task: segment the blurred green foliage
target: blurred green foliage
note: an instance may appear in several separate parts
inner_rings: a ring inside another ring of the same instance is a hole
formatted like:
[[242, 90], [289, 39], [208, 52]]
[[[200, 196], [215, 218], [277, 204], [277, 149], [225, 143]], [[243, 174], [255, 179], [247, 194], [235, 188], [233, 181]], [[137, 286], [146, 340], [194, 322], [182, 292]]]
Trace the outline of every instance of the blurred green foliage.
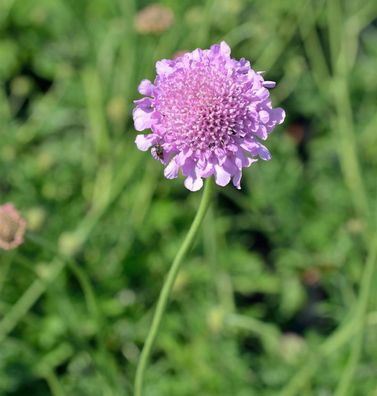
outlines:
[[377, 8], [375, 0], [263, 0], [160, 1], [174, 11], [174, 25], [162, 34], [139, 35], [134, 28], [134, 16], [148, 2], [128, 0], [1, 0], [0, 5], [0, 203], [12, 201], [28, 219], [30, 237], [18, 251], [0, 253], [0, 396], [48, 395], [61, 396], [131, 395], [136, 364], [163, 279], [195, 212], [200, 194], [186, 192], [181, 180], [165, 181], [161, 168], [150, 156], [135, 149], [131, 112], [138, 82], [143, 78], [153, 78], [155, 61], [180, 51], [206, 47], [225, 38], [236, 56], [251, 59], [256, 69], [266, 71], [266, 78], [280, 82], [272, 94], [274, 104], [285, 107], [288, 119], [267, 141], [274, 160], [257, 164], [244, 172], [242, 191], [219, 187], [199, 239], [178, 277], [146, 377], [145, 396], [377, 395], [377, 298], [376, 281], [377, 111]]

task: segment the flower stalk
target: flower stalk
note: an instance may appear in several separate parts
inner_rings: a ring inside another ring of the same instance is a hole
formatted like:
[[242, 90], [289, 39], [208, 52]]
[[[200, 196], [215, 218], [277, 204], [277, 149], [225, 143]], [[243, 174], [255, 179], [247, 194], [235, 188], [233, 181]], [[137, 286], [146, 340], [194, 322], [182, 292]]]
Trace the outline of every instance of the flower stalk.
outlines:
[[199, 207], [195, 217], [187, 234], [175, 257], [162, 288], [159, 297], [151, 326], [149, 331], [141, 354], [139, 360], [136, 372], [134, 388], [134, 396], [142, 396], [142, 389], [145, 370], [158, 332], [171, 292], [173, 286], [178, 273], [184, 258], [192, 246], [210, 204], [212, 193], [212, 181], [210, 177], [205, 183], [205, 186]]

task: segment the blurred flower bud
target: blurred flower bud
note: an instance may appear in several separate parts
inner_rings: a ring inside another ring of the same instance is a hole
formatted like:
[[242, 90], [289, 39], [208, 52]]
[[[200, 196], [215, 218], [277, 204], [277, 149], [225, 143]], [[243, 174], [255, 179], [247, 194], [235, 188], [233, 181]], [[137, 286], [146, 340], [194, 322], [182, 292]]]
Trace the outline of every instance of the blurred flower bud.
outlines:
[[305, 129], [303, 124], [298, 122], [294, 123], [292, 123], [288, 126], [287, 131], [290, 136], [294, 141], [297, 144], [301, 143], [305, 136]]
[[223, 328], [224, 320], [224, 314], [225, 316], [224, 310], [220, 307], [213, 307], [208, 313], [207, 318], [207, 322], [208, 326], [212, 333], [216, 334], [220, 332]]
[[304, 339], [298, 335], [294, 333], [286, 333], [281, 337], [280, 346], [280, 353], [283, 359], [288, 363], [293, 364], [298, 362], [305, 352], [307, 348], [307, 346]]
[[30, 92], [32, 88], [32, 84], [30, 79], [28, 77], [20, 75], [14, 78], [11, 83], [11, 90], [12, 94], [19, 97], [23, 97], [27, 96]]
[[114, 96], [109, 102], [107, 106], [107, 114], [111, 122], [115, 124], [120, 124], [125, 120], [127, 113], [127, 104], [125, 100], [122, 96]]
[[357, 218], [352, 218], [346, 223], [346, 227], [349, 232], [356, 235], [362, 233], [364, 229], [365, 228], [362, 220]]
[[78, 235], [77, 235], [73, 232], [65, 232], [63, 233], [62, 233], [59, 239], [58, 246], [59, 244], [59, 250], [63, 255], [70, 256], [74, 256], [80, 249], [82, 245], [82, 241]]
[[23, 237], [25, 232], [26, 226], [26, 222], [10, 202], [0, 206], [0, 248], [6, 250], [13, 249], [23, 243]]
[[309, 267], [311, 268], [306, 269], [302, 275], [302, 278], [305, 284], [309, 286], [313, 286], [319, 283], [319, 282], [321, 278], [321, 274], [319, 269], [314, 267]]
[[135, 23], [135, 28], [137, 32], [141, 34], [156, 33], [162, 33], [170, 28], [174, 20], [174, 16], [172, 10], [162, 5], [158, 4], [153, 4], [144, 8], [136, 14]]
[[175, 295], [175, 293], [177, 294], [184, 290], [188, 282], [188, 276], [186, 272], [182, 270], [182, 271], [179, 272], [177, 276], [173, 286], [173, 290], [172, 290]]
[[34, 231], [39, 230], [42, 226], [47, 216], [47, 214], [44, 208], [42, 207], [36, 207], [29, 209], [25, 214], [26, 220], [27, 218], [28, 229]]

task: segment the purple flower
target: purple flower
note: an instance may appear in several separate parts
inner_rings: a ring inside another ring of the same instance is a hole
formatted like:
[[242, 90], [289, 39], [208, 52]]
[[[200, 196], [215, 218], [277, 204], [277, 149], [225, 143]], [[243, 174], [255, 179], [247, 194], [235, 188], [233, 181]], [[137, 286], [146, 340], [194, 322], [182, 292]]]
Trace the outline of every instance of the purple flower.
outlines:
[[148, 80], [143, 80], [137, 90], [146, 97], [135, 101], [136, 106], [133, 115], [136, 130], [151, 129], [151, 133], [138, 135], [135, 142], [140, 150], [145, 151], [151, 148], [152, 155], [166, 166], [164, 173], [168, 179], [176, 178], [180, 170], [186, 178], [184, 184], [190, 191], [197, 191], [202, 187], [204, 178], [214, 175], [217, 185], [224, 186], [232, 180], [234, 185], [239, 189], [243, 167], [248, 167], [259, 159], [270, 160], [270, 154], [266, 147], [260, 143], [259, 139], [266, 140], [273, 128], [284, 121], [285, 113], [282, 108], [272, 108], [268, 89], [273, 88], [276, 84], [271, 81], [265, 81], [260, 72], [255, 72], [248, 61], [242, 58], [238, 61], [230, 57], [231, 50], [225, 41], [206, 50], [197, 49], [172, 60], [162, 60], [156, 63], [157, 76], [153, 84]]

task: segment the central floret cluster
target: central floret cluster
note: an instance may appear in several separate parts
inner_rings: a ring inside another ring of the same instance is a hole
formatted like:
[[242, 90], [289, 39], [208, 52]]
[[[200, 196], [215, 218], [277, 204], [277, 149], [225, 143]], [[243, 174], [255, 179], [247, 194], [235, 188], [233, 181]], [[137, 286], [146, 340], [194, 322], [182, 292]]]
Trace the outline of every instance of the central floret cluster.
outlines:
[[217, 183], [224, 187], [232, 179], [235, 186], [239, 189], [243, 167], [248, 167], [259, 157], [266, 160], [270, 159], [270, 154], [257, 138], [264, 140], [276, 125], [284, 121], [285, 113], [281, 108], [272, 109], [268, 88], [272, 88], [276, 83], [264, 80], [260, 73], [255, 72], [245, 59], [237, 60], [230, 58], [230, 47], [224, 42], [207, 50], [198, 49], [173, 60], [164, 60], [157, 62], [157, 76], [153, 84], [147, 80], [143, 80], [139, 87], [139, 92], [147, 97], [135, 102], [137, 106], [134, 111], [135, 128], [139, 131], [150, 128], [153, 133], [139, 136], [135, 139], [139, 149], [145, 151], [152, 147], [152, 155], [166, 165], [165, 174], [166, 178], [176, 178], [180, 169], [185, 177], [185, 186], [194, 192], [203, 186], [202, 179], [214, 175]]

